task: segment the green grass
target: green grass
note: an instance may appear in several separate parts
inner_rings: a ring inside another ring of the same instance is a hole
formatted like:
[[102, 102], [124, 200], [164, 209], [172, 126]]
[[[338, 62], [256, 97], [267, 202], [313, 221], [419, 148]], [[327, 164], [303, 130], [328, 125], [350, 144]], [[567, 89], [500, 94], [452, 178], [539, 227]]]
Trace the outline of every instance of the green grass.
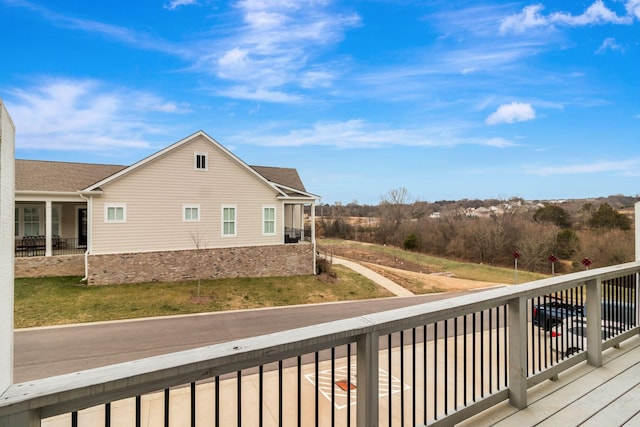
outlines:
[[[508, 284], [514, 284], [514, 269], [457, 261], [431, 256], [424, 254], [403, 250], [397, 247], [374, 245], [352, 241], [333, 239], [318, 240], [318, 244], [329, 248], [333, 245], [337, 245], [357, 248], [379, 253], [390, 255], [404, 260], [417, 263], [425, 266], [425, 270], [437, 272], [452, 272], [456, 278]], [[549, 277], [542, 274], [519, 270], [517, 274], [517, 283], [523, 283]]]
[[340, 266], [333, 266], [338, 278], [329, 280], [324, 276], [307, 276], [202, 280], [199, 299], [197, 281], [170, 283], [150, 283], [101, 286], [88, 286], [81, 284], [79, 277], [66, 277], [23, 279], [15, 279], [15, 327], [19, 328], [159, 316], [302, 304], [365, 299], [393, 296], [388, 292], [356, 273]]

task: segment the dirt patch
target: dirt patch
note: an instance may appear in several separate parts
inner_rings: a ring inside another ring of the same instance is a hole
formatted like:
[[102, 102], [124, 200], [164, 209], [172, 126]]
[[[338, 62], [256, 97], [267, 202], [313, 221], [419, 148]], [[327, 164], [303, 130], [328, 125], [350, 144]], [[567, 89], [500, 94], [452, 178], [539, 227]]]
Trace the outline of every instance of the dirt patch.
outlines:
[[[366, 247], [360, 248], [337, 246], [332, 246], [327, 251], [327, 253], [331, 253], [336, 256], [361, 263], [369, 263], [381, 266], [394, 268], [409, 271], [420, 273], [433, 273], [426, 266], [416, 263], [398, 258], [391, 255], [366, 250]], [[321, 253], [324, 249], [320, 249]]]
[[[462, 291], [497, 286], [502, 284], [457, 278], [450, 272], [434, 271], [423, 265], [371, 250], [367, 250], [366, 246], [360, 247], [332, 246], [326, 250], [335, 256], [357, 262], [361, 264], [416, 294], [422, 294], [440, 292]], [[321, 254], [324, 249], [320, 248]]]
[[463, 291], [475, 289], [491, 287], [501, 285], [495, 283], [456, 278], [445, 274], [433, 273], [428, 274], [372, 264], [368, 263], [361, 263], [381, 275], [393, 281], [408, 290], [416, 294], [420, 294], [440, 292]]

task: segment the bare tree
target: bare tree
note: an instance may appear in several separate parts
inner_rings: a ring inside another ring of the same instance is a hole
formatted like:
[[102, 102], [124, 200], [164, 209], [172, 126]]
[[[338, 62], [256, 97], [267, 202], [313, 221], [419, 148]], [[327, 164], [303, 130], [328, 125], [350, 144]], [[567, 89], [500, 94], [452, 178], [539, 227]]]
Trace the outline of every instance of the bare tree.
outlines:
[[381, 215], [383, 219], [392, 223], [396, 229], [404, 222], [408, 219], [413, 219], [421, 217], [423, 212], [423, 207], [416, 200], [412, 200], [408, 191], [405, 187], [389, 190], [385, 195], [382, 195], [379, 207]]
[[202, 272], [204, 265], [204, 251], [206, 248], [206, 240], [204, 235], [205, 234], [199, 231], [194, 232], [190, 232], [190, 237], [195, 248], [196, 254], [195, 270], [196, 269], [195, 275], [197, 278], [198, 283], [197, 290], [197, 297], [199, 300], [200, 296], [201, 282]]

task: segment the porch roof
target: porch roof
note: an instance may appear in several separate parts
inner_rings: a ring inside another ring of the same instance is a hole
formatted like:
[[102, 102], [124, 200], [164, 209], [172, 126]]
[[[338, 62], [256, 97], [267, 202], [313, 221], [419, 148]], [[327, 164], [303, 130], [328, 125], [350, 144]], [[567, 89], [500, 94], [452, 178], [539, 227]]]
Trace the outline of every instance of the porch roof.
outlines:
[[15, 191], [40, 191], [63, 192], [73, 192], [81, 190], [125, 168], [127, 166], [65, 162], [30, 160], [15, 160]]
[[269, 181], [273, 183], [279, 184], [296, 190], [300, 190], [306, 193], [306, 190], [300, 178], [296, 169], [292, 168], [273, 167], [261, 166], [249, 166]]

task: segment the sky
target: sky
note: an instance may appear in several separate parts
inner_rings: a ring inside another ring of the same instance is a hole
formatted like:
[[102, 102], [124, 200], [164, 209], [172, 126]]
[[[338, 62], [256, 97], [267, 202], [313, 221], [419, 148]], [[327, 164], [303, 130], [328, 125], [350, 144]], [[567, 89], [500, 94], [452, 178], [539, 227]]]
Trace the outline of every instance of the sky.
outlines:
[[520, 197], [529, 200], [558, 199], [640, 194], [640, 0], [529, 1], [289, 0], [218, 1], [214, 0], [79, 1], [0, 0], [0, 37], [2, 47], [0, 94], [16, 126], [16, 158], [129, 165], [202, 129], [249, 165], [296, 167], [308, 191], [321, 197], [321, 203], [376, 204], [392, 190], [405, 188], [411, 200], [429, 201]]

